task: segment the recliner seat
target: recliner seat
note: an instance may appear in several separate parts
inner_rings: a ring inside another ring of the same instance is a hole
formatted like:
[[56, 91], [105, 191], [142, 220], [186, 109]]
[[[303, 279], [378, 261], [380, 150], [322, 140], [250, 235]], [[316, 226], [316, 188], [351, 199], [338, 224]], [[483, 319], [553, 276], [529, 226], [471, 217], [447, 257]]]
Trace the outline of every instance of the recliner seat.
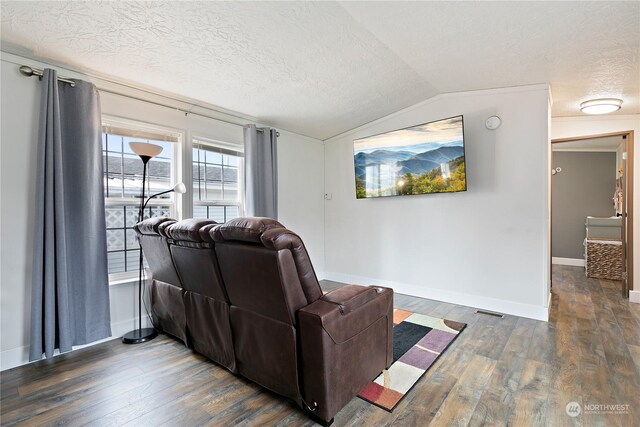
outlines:
[[180, 339], [186, 344], [188, 343], [185, 309], [182, 296], [183, 291], [181, 282], [179, 278], [170, 253], [166, 229], [177, 221], [173, 219], [162, 217], [146, 219], [135, 225], [134, 229], [140, 242], [152, 275], [149, 285], [150, 298], [151, 302], [150, 309], [153, 321], [155, 327]]
[[183, 298], [190, 341], [194, 349], [233, 372], [237, 373], [229, 319], [229, 301], [224, 288], [214, 250], [214, 244], [209, 232], [217, 223], [211, 220], [188, 219], [172, 224], [166, 231], [170, 245], [170, 251], [184, 290]]

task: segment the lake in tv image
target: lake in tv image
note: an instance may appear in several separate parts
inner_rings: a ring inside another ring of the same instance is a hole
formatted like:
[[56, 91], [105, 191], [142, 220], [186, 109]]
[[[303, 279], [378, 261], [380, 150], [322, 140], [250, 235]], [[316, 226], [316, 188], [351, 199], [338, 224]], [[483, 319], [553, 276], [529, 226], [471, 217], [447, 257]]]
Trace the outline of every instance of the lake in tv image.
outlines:
[[364, 198], [466, 191], [465, 153], [464, 146], [463, 117], [458, 116], [354, 140], [354, 157], [356, 188], [356, 198]]

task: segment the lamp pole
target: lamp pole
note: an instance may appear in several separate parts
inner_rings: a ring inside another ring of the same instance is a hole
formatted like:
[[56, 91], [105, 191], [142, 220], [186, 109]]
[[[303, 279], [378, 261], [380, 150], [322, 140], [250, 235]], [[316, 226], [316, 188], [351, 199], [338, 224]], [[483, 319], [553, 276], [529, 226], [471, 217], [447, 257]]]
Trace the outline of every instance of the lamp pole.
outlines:
[[[153, 328], [142, 328], [142, 286], [143, 256], [142, 247], [139, 240], [139, 265], [138, 288], [138, 328], [125, 334], [122, 338], [123, 343], [130, 344], [137, 344], [151, 340], [157, 336], [157, 331]], [[145, 193], [147, 165], [150, 159], [158, 155], [162, 151], [162, 147], [152, 144], [141, 142], [130, 142], [129, 145], [133, 152], [139, 156], [143, 163], [143, 170], [141, 196], [138, 218], [138, 223], [144, 219], [144, 209], [146, 205], [145, 198]]]
[[[142, 284], [143, 258], [143, 254], [142, 247], [138, 238], [139, 248], [139, 282], [138, 291], [139, 303], [138, 307], [139, 317], [139, 330], [141, 336], [142, 326], [142, 312], [141, 308], [142, 304]], [[146, 205], [145, 198], [146, 173], [148, 161], [151, 159], [147, 156], [140, 156], [143, 162], [143, 174], [142, 187], [140, 208], [139, 209], [138, 222], [142, 222], [144, 219], [144, 209]]]

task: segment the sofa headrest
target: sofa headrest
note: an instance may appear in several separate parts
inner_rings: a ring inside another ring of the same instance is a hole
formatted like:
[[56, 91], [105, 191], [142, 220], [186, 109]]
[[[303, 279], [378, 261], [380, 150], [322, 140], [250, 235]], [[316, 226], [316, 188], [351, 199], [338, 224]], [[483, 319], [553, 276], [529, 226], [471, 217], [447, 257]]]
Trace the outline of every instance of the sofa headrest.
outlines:
[[155, 218], [150, 218], [138, 223], [134, 226], [134, 230], [141, 235], [155, 235], [162, 234], [161, 230], [163, 231], [169, 225], [175, 223], [175, 219], [164, 217], [153, 217]]
[[261, 236], [267, 231], [276, 228], [286, 229], [283, 225], [277, 221], [271, 218], [261, 217], [241, 217], [229, 221], [224, 224], [214, 228], [209, 232], [215, 242], [236, 241], [240, 241], [261, 244]]
[[168, 238], [167, 231], [167, 229], [171, 227], [177, 221], [173, 220], [170, 220], [172, 221], [166, 221], [159, 224], [157, 228], [158, 233], [162, 236], [166, 238]]
[[191, 218], [179, 221], [166, 228], [167, 237], [177, 241], [184, 241], [198, 243], [209, 243], [213, 241], [209, 233], [209, 231], [218, 224], [214, 220], [206, 219]]
[[282, 229], [272, 228], [262, 234], [260, 240], [263, 245], [267, 248], [276, 250], [287, 249], [293, 250], [294, 249], [303, 246], [302, 240], [300, 238], [297, 234], [287, 229], [283, 228]]

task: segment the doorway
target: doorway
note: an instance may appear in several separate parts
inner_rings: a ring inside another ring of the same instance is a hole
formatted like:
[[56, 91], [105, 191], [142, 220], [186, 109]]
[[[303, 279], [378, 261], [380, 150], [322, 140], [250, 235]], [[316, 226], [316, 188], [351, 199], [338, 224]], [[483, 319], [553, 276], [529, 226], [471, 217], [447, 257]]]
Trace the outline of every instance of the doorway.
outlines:
[[552, 217], [551, 249], [552, 264], [583, 266], [588, 277], [620, 280], [622, 294], [627, 299], [633, 286], [633, 130], [613, 133], [552, 140], [552, 201], [551, 205]]

